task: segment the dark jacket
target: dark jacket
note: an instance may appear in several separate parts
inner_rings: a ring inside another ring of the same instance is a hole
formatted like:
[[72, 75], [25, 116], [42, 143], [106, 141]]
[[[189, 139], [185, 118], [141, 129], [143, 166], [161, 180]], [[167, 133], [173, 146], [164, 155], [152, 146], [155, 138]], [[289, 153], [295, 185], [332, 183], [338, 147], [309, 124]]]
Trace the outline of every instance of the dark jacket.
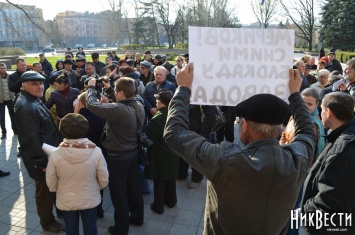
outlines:
[[[144, 91], [143, 96], [145, 106], [144, 107], [149, 117], [151, 117], [150, 110], [152, 108], [156, 107], [156, 98], [153, 96], [158, 93], [156, 81], [152, 81], [147, 84]], [[165, 88], [166, 89], [175, 92], [176, 88], [174, 84], [170, 82], [165, 80], [160, 86], [159, 89]]]
[[48, 77], [49, 77], [51, 73], [53, 70], [53, 68], [51, 64], [47, 59], [43, 59], [45, 60], [42, 62], [40, 62], [42, 66], [42, 69]]
[[[302, 213], [316, 213], [317, 210], [323, 213], [323, 219], [325, 213], [354, 213], [355, 211], [355, 185], [352, 180], [355, 179], [355, 161], [354, 157], [355, 149], [355, 118], [353, 118], [341, 126], [332, 131], [326, 138], [327, 143], [324, 149], [310, 170], [305, 181], [304, 186], [302, 208]], [[312, 234], [327, 234], [327, 227], [324, 226], [318, 230], [314, 227], [307, 227], [308, 232]], [[341, 234], [355, 234], [355, 227], [348, 227], [348, 232], [342, 231]], [[339, 224], [338, 215], [332, 221], [337, 225], [336, 228], [342, 228]], [[343, 215], [342, 223], [344, 224], [345, 220]]]
[[166, 76], [166, 80], [172, 83], [177, 87], [177, 85], [175, 75], [174, 75], [170, 73]]
[[337, 59], [333, 59], [332, 62], [333, 65], [332, 66], [330, 72], [331, 72], [335, 70], [339, 71], [341, 75], [342, 73], [343, 75], [343, 70], [341, 65], [339, 61]]
[[140, 79], [143, 83], [144, 86], [146, 86], [149, 82], [154, 81], [154, 75], [152, 71], [150, 71], [149, 70], [148, 75], [146, 78], [143, 74], [140, 75]]
[[91, 112], [86, 108], [81, 108], [79, 112], [79, 113], [87, 119], [89, 124], [89, 129], [85, 137], [92, 141], [94, 143], [99, 147], [102, 148], [102, 144], [100, 138], [103, 132], [104, 127], [105, 123], [105, 120], [99, 117]]
[[20, 93], [22, 85], [22, 83], [20, 79], [23, 73], [20, 73], [17, 69], [15, 72], [10, 75], [9, 76], [9, 89], [10, 91], [15, 93], [15, 96]]
[[[135, 110], [132, 105], [138, 110], [137, 115], [139, 119], [140, 123], [144, 123], [144, 110], [142, 105], [133, 98], [128, 99], [117, 103], [104, 103], [98, 102], [96, 97], [97, 93], [95, 87], [89, 86], [87, 93], [87, 109], [96, 115], [106, 120], [105, 133], [105, 137], [102, 143], [104, 148], [109, 152], [117, 153], [118, 152], [124, 152], [131, 151], [137, 149], [137, 127], [136, 114]], [[131, 102], [131, 105], [126, 105], [127, 102]]]
[[285, 234], [286, 231], [282, 232], [290, 216], [290, 212], [294, 207], [300, 189], [313, 156], [315, 145], [315, 135], [310, 115], [299, 93], [291, 94], [289, 98], [296, 124], [295, 139], [291, 144], [280, 146], [277, 139], [268, 139], [258, 140], [243, 147], [225, 141], [220, 145], [211, 144], [204, 138], [193, 132], [188, 130], [188, 107], [190, 99], [191, 90], [185, 87], [179, 87], [170, 103], [168, 117], [163, 137], [170, 148], [208, 179], [207, 188], [204, 229], [204, 234], [254, 234]]
[[56, 90], [55, 90], [51, 93], [49, 98], [47, 102], [45, 104], [48, 109], [49, 109], [54, 105], [56, 105], [56, 109], [58, 118], [63, 118], [66, 114], [75, 112], [74, 111], [73, 104], [74, 101], [80, 93], [79, 89], [69, 87], [69, 90], [67, 95], [66, 96], [63, 92]]
[[[218, 113], [215, 105], [190, 105], [189, 108], [189, 130], [193, 131], [208, 139], [209, 135], [212, 131], [213, 126], [216, 120], [216, 116]], [[203, 111], [204, 118], [202, 118], [202, 113]]]
[[[100, 61], [99, 60], [96, 64], [95, 62], [95, 68], [96, 74], [100, 74], [100, 71], [104, 68], [106, 67], [105, 63], [104, 63]], [[106, 74], [102, 75], [103, 76]]]
[[152, 140], [154, 144], [147, 149], [147, 153], [149, 164], [145, 168], [144, 174], [145, 178], [153, 180], [174, 180], [178, 175], [179, 158], [170, 148], [165, 142], [163, 138], [163, 134], [166, 121], [167, 118], [168, 108], [164, 107], [159, 109], [157, 113], [147, 124], [146, 130], [145, 132], [150, 140]]
[[19, 143], [21, 147], [23, 160], [30, 177], [36, 180], [45, 180], [45, 174], [41, 169], [46, 168], [48, 160], [48, 156], [43, 152], [42, 147], [43, 143], [45, 143], [57, 147], [62, 140], [61, 136], [57, 130], [49, 111], [40, 100], [23, 90], [21, 90], [21, 95], [19, 96], [15, 105], [15, 114]]

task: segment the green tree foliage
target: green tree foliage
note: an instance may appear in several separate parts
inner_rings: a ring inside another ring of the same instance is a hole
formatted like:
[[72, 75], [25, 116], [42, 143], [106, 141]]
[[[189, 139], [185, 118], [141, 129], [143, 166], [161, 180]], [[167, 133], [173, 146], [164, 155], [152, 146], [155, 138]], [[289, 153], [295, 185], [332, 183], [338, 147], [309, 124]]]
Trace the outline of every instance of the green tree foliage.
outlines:
[[355, 9], [355, 0], [328, 0], [324, 5], [322, 9], [323, 10], [322, 15], [320, 35], [326, 47], [327, 46], [346, 51], [353, 51], [355, 48]]

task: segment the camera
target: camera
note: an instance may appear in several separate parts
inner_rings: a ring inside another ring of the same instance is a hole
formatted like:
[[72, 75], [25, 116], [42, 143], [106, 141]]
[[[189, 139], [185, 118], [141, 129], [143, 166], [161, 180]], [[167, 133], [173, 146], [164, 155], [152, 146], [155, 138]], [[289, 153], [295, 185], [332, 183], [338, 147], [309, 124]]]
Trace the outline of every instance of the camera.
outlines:
[[143, 145], [145, 147], [149, 147], [153, 145], [153, 141], [149, 139], [147, 135], [144, 133], [142, 133], [140, 137], [140, 141]]
[[101, 77], [97, 79], [97, 80], [101, 81], [102, 83], [102, 81], [108, 83], [110, 82], [110, 79], [108, 77], [104, 76]]

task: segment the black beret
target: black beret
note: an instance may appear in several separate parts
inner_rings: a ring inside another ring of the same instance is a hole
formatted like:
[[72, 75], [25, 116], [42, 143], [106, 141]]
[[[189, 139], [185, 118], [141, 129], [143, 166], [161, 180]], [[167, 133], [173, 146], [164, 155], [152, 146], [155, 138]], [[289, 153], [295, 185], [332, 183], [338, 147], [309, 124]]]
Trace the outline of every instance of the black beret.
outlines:
[[20, 78], [22, 83], [29, 81], [43, 81], [43, 83], [46, 79], [46, 78], [37, 72], [33, 71], [28, 71], [24, 73], [23, 73]]
[[171, 67], [173, 67], [169, 62], [165, 62], [161, 65], [164, 67], [169, 71], [171, 70]]
[[273, 125], [278, 125], [283, 123], [287, 117], [288, 112], [289, 108], [288, 104], [284, 101], [276, 96], [271, 94], [257, 94], [247, 99], [236, 105], [235, 109], [235, 113], [237, 117], [241, 117], [254, 122]]
[[145, 54], [151, 54], [151, 51], [148, 50], [143, 53]]
[[155, 59], [162, 59], [162, 56], [159, 54], [158, 53], [155, 57]]
[[87, 133], [89, 128], [89, 124], [86, 118], [83, 116], [79, 114], [73, 113], [69, 113], [62, 118], [59, 125], [59, 130], [63, 135], [65, 137], [69, 139], [78, 139], [84, 137]]
[[69, 64], [73, 65], [73, 61], [68, 59], [67, 59], [62, 63], [65, 64]]
[[189, 57], [189, 54], [187, 53], [183, 55], [185, 56], [183, 57]]
[[99, 54], [96, 52], [95, 52], [91, 54], [91, 57], [94, 59], [99, 58]]

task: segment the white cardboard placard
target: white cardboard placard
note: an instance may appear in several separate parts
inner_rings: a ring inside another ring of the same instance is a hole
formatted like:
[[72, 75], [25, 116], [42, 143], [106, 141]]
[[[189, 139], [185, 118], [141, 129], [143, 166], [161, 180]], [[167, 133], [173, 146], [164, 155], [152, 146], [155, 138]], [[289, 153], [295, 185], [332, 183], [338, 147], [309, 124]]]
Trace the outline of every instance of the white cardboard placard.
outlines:
[[218, 105], [222, 105], [233, 106], [255, 94], [266, 93], [270, 93], [275, 95], [286, 101], [289, 95], [288, 84], [289, 71], [292, 67], [293, 62], [294, 40], [294, 30], [282, 29], [261, 29], [196, 27], [189, 26], [189, 61], [194, 63], [194, 78], [192, 86], [191, 104]]

